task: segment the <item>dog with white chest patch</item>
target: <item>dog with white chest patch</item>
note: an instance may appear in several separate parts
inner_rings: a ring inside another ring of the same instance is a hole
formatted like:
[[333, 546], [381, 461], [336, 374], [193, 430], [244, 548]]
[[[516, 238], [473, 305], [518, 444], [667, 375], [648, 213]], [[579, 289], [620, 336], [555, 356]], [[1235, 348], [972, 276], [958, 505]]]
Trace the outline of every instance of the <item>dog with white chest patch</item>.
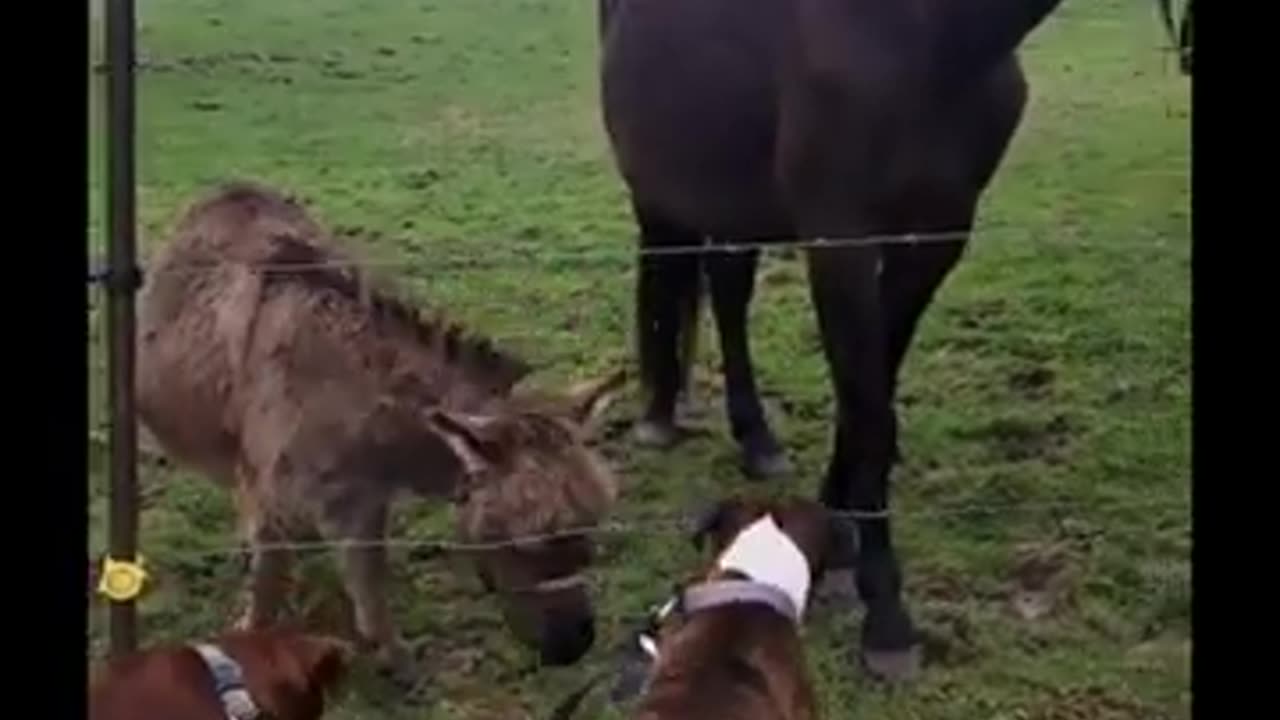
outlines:
[[634, 716], [635, 720], [812, 720], [819, 717], [799, 632], [812, 586], [825, 568], [852, 563], [853, 549], [849, 534], [830, 511], [814, 501], [794, 499], [771, 503], [732, 498], [722, 502], [701, 518], [693, 538], [700, 547], [710, 538], [717, 559], [699, 581], [680, 590], [667, 608], [652, 652], [656, 657]]

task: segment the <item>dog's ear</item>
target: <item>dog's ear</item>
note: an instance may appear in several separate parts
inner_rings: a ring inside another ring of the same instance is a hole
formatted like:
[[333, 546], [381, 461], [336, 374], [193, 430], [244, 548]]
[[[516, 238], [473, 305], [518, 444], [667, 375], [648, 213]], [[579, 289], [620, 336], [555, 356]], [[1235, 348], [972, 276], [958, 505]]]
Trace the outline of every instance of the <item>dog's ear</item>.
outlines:
[[299, 636], [295, 651], [309, 686], [319, 692], [326, 693], [331, 692], [346, 675], [355, 651], [350, 644], [335, 638], [311, 635]]
[[749, 509], [746, 502], [739, 498], [727, 498], [713, 503], [703, 508], [695, 515], [691, 535], [691, 541], [696, 549], [702, 550], [709, 536], [727, 542], [730, 533], [739, 529], [739, 522], [747, 516]]
[[700, 509], [694, 516], [690, 539], [695, 549], [702, 551], [707, 535], [719, 532], [728, 513], [728, 501], [720, 500]]
[[851, 518], [836, 511], [832, 511], [827, 514], [828, 532], [828, 538], [826, 555], [824, 564], [826, 569], [846, 569], [854, 567], [857, 561], [858, 551], [857, 529], [855, 521]]

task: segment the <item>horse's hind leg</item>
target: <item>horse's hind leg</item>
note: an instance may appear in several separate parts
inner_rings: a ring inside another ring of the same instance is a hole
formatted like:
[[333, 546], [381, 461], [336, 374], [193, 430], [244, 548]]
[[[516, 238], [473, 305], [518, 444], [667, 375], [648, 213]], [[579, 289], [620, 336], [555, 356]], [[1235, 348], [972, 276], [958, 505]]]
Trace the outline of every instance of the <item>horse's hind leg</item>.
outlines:
[[701, 289], [700, 274], [700, 256], [696, 253], [661, 254], [663, 250], [701, 245], [704, 239], [697, 233], [678, 227], [653, 213], [637, 208], [635, 214], [641, 233], [641, 249], [656, 252], [640, 256], [636, 293], [636, 329], [642, 380], [647, 397], [644, 415], [635, 428], [635, 438], [641, 444], [658, 447], [670, 447], [680, 438], [675, 419], [677, 399], [687, 382], [695, 335]]
[[788, 472], [790, 467], [785, 454], [769, 425], [759, 397], [749, 345], [748, 312], [753, 293], [759, 254], [758, 249], [749, 251], [710, 254], [705, 261], [719, 337], [725, 378], [726, 406], [732, 433], [741, 449], [744, 470], [752, 477], [772, 477]]

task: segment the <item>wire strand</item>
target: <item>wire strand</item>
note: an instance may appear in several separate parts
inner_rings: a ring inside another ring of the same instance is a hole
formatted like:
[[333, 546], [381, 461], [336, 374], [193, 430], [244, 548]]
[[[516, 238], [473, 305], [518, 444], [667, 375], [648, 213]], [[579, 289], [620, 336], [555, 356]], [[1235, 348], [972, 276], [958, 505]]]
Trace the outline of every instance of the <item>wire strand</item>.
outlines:
[[[691, 516], [680, 514], [675, 516], [625, 521], [610, 521], [591, 526], [568, 528], [551, 532], [528, 534], [509, 539], [479, 542], [467, 542], [441, 538], [417, 538], [407, 537], [360, 540], [351, 539], [287, 541], [260, 544], [255, 547], [263, 551], [293, 551], [300, 552], [377, 547], [392, 549], [416, 549], [423, 548], [460, 553], [489, 551], [577, 536], [678, 534], [691, 531], [695, 519]], [[978, 513], [1041, 511], [1051, 513], [1081, 509], [1086, 503], [1082, 501], [1045, 501], [1039, 502], [977, 503], [938, 508], [914, 510], [906, 515], [912, 518], [954, 516]], [[196, 558], [244, 555], [249, 549], [244, 543], [233, 545], [196, 549], [173, 550], [162, 553], [165, 558], [192, 559]], [[1171, 509], [1190, 509], [1190, 499], [1153, 498], [1140, 501], [1108, 502], [1108, 508], [1136, 510]], [[874, 511], [832, 510], [831, 516], [857, 521], [888, 519], [894, 514], [889, 510]]]
[[[185, 262], [149, 267], [148, 273], [208, 272], [231, 264], [264, 272], [304, 272], [328, 269], [406, 269], [418, 271], [429, 269], [477, 269], [485, 267], [506, 267], [518, 261], [544, 262], [550, 264], [570, 262], [584, 266], [596, 264], [626, 269], [635, 258], [674, 256], [732, 254], [753, 251], [831, 250], [894, 246], [920, 246], [985, 241], [1020, 229], [1009, 226], [990, 226], [977, 230], [955, 230], [931, 232], [882, 233], [851, 237], [752, 239], [721, 242], [706, 241], [701, 244], [636, 248], [630, 253], [582, 248], [549, 249], [521, 248], [484, 259], [469, 257], [418, 258], [393, 260], [340, 258], [315, 262], [283, 263], [261, 263]], [[1125, 240], [1097, 241], [1039, 241], [1039, 247], [1104, 248], [1109, 249], [1135, 247], [1166, 249], [1170, 241], [1189, 242], [1189, 238], [1154, 234], [1135, 241], [1130, 233]], [[88, 283], [99, 283], [109, 272], [100, 259], [89, 272]], [[512, 242], [482, 241], [481, 245], [511, 248]], [[429, 243], [417, 247], [430, 247]]]

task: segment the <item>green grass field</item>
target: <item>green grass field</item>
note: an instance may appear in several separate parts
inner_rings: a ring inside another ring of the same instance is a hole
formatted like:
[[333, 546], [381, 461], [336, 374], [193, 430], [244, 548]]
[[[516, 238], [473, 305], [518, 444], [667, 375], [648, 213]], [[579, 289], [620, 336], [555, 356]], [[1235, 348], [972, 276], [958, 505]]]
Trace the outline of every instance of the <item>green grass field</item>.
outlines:
[[[897, 527], [912, 609], [929, 634], [927, 671], [915, 685], [891, 691], [869, 682], [851, 661], [859, 617], [819, 605], [803, 630], [827, 718], [1140, 719], [1190, 717], [1189, 93], [1148, 2], [1075, 0], [1032, 36], [1024, 52], [1033, 94], [1027, 118], [987, 199], [971, 253], [940, 293], [907, 364], [902, 397], [905, 463], [896, 476]], [[629, 358], [633, 229], [597, 118], [595, 3], [582, 0], [271, 0], [148, 0], [140, 3], [139, 204], [144, 248], [158, 242], [184, 205], [215, 182], [234, 177], [259, 179], [297, 192], [329, 223], [361, 238], [360, 253], [390, 264], [404, 285], [536, 360], [549, 383], [601, 372]], [[423, 643], [428, 696], [410, 705], [361, 669], [332, 718], [538, 719], [584, 676], [584, 667], [544, 671], [507, 637], [496, 608], [461, 564], [398, 551], [395, 604], [407, 635]], [[243, 561], [236, 554], [229, 496], [202, 478], [150, 464], [143, 467], [142, 548], [155, 579], [140, 605], [146, 642], [207, 635], [226, 625], [235, 608]], [[772, 255], [765, 266], [751, 326], [758, 367], [776, 425], [798, 462], [797, 479], [762, 490], [814, 493], [829, 450], [831, 400], [800, 261]], [[711, 497], [750, 487], [736, 471], [716, 388], [714, 343], [706, 333], [699, 367], [707, 435], [666, 454], [638, 450], [616, 437], [608, 448], [626, 482], [618, 519], [668, 516]], [[698, 560], [684, 538], [656, 530], [607, 536], [595, 582], [602, 605], [602, 636], [584, 666], [597, 668], [637, 617]], [[92, 74], [91, 245], [102, 248], [101, 75]], [[95, 439], [89, 470], [92, 554], [105, 548], [106, 456]], [[91, 439], [105, 428], [100, 298], [92, 297]], [[447, 509], [404, 505], [396, 533], [436, 538], [451, 531]], [[105, 649], [105, 605], [91, 602], [89, 653]], [[306, 563], [312, 587], [335, 588], [328, 557]], [[1036, 565], [1049, 567], [1049, 593], [1030, 583]], [[594, 697], [581, 717], [614, 717]], [[635, 411], [633, 398], [614, 411], [619, 421]]]

